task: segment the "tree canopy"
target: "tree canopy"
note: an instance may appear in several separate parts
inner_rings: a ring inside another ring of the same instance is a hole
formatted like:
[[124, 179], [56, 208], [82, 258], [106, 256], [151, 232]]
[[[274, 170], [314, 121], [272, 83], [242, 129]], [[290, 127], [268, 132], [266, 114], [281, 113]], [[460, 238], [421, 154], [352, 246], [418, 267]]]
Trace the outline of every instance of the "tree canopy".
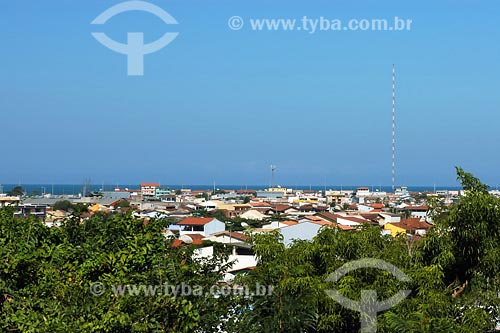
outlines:
[[25, 193], [25, 191], [23, 187], [21, 186], [15, 186], [12, 190], [7, 193], [10, 196], [23, 196]]
[[[13, 210], [6, 208], [0, 210], [0, 331], [9, 332], [325, 332], [359, 332], [361, 314], [343, 307], [328, 296], [325, 290], [334, 289], [346, 297], [359, 301], [362, 290], [376, 290], [380, 300], [387, 299], [400, 290], [412, 290], [407, 298], [389, 310], [378, 314], [378, 332], [482, 332], [493, 332], [500, 317], [497, 293], [500, 287], [500, 203], [478, 179], [458, 167], [457, 176], [467, 194], [451, 206], [432, 204], [434, 225], [423, 239], [382, 235], [379, 227], [367, 227], [362, 230], [347, 232], [325, 226], [312, 241], [297, 241], [286, 247], [279, 232], [255, 234], [249, 240], [259, 261], [257, 267], [248, 273], [237, 276], [234, 284], [255, 290], [260, 286], [273, 286], [270, 293], [252, 296], [200, 294], [174, 297], [168, 294], [148, 296], [143, 293], [117, 295], [111, 285], [188, 285], [209, 288], [220, 283], [230, 249], [214, 245], [214, 256], [208, 260], [193, 256], [196, 246], [172, 247], [172, 240], [162, 235], [169, 222], [154, 219], [146, 223], [133, 217], [132, 213], [96, 214], [86, 220], [71, 216], [62, 226], [49, 228], [35, 218], [13, 218]], [[409, 277], [409, 281], [398, 281], [389, 272], [372, 268], [355, 270], [346, 274], [336, 282], [328, 282], [327, 278], [346, 263], [363, 258], [381, 259], [396, 266]], [[94, 286], [103, 286], [98, 295], [92, 292]]]

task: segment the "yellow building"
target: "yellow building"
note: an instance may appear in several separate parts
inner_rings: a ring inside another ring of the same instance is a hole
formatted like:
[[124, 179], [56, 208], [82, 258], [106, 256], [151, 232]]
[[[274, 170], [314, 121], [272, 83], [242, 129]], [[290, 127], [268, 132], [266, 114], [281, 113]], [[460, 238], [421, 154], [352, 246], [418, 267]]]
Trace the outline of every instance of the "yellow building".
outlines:
[[295, 204], [304, 203], [317, 204], [318, 202], [318, 198], [316, 197], [300, 197], [299, 199], [295, 200], [294, 201]]
[[388, 223], [384, 225], [384, 229], [391, 231], [391, 236], [395, 237], [401, 234], [406, 235], [408, 234], [413, 235], [417, 235], [421, 236], [425, 235], [427, 231], [432, 225], [420, 220], [420, 218], [406, 218], [408, 219], [403, 219], [399, 222], [395, 223]]
[[406, 235], [406, 229], [401, 227], [396, 224], [398, 223], [388, 223], [384, 225], [384, 230], [387, 230], [391, 232], [391, 236], [393, 237], [396, 237], [401, 234]]
[[269, 192], [280, 192], [284, 195], [282, 196], [285, 197], [287, 193], [287, 189], [286, 188], [278, 187], [270, 187], [266, 190]]

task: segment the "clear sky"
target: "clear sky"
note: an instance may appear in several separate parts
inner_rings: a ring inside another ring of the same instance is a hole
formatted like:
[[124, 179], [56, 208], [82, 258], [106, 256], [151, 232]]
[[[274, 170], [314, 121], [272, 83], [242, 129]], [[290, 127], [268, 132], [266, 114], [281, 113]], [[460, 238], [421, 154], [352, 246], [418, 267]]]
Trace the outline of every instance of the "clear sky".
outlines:
[[[421, 1], [377, 1], [151, 0], [176, 18], [178, 25], [166, 25], [154, 15], [143, 12], [121, 13], [100, 27], [89, 23], [102, 12], [120, 1], [74, 0], [18, 0], [0, 2], [1, 73], [0, 82], [1, 155], [0, 183], [80, 183], [88, 177], [97, 183], [137, 183], [143, 181], [159, 181], [166, 184], [267, 184], [270, 180], [269, 164], [277, 164], [276, 182], [283, 184], [328, 184], [391, 185], [391, 65], [395, 62], [397, 73], [397, 136], [396, 185], [456, 185], [453, 166], [460, 165], [494, 187], [500, 183], [499, 127], [500, 119], [500, 38], [500, 1], [425, 0]], [[318, 31], [313, 34], [302, 31], [252, 31], [247, 21], [251, 18], [300, 18], [304, 17], [346, 20], [401, 17], [413, 20], [411, 31]], [[145, 76], [126, 76], [126, 56], [107, 49], [90, 35], [96, 31], [105, 32], [111, 38], [124, 43], [128, 32], [144, 32], [146, 42], [152, 42], [168, 31], [180, 32], [178, 37], [164, 49], [145, 56]], [[228, 28], [228, 17], [241, 16], [246, 23], [240, 31]]]

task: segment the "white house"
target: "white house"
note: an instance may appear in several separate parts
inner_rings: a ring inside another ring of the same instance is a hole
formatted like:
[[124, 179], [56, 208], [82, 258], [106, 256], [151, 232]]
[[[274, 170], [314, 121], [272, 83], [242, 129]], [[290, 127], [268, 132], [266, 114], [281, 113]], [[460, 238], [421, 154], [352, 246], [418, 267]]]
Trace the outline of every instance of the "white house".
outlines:
[[20, 198], [17, 196], [11, 196], [1, 195], [0, 193], [0, 207], [13, 206], [17, 206], [20, 202]]
[[384, 212], [379, 214], [379, 223], [382, 227], [383, 226], [388, 223], [397, 223], [401, 221], [401, 217], [399, 215], [391, 213]]
[[217, 203], [213, 201], [207, 201], [199, 203], [199, 206], [208, 211], [211, 211], [216, 209], [217, 207]]
[[[252, 254], [238, 254], [236, 249], [233, 248], [233, 252], [223, 264], [224, 265], [231, 263], [232, 264], [228, 272], [234, 272], [247, 269], [251, 269], [257, 266], [257, 257]], [[196, 249], [193, 254], [193, 258], [195, 259], [212, 258], [214, 251], [213, 246], [209, 246]]]
[[243, 243], [245, 243], [249, 238], [249, 236], [239, 232], [221, 231], [223, 232], [218, 232], [211, 235], [211, 236], [204, 238], [215, 242], [226, 244]]
[[294, 239], [301, 240], [312, 240], [318, 233], [322, 226], [322, 225], [317, 223], [311, 222], [304, 222], [278, 229], [283, 236], [283, 241], [286, 246], [290, 245]]
[[353, 227], [358, 227], [363, 225], [364, 224], [370, 222], [367, 220], [359, 217], [349, 216], [339, 215], [338, 213], [337, 218], [337, 223], [341, 225]]
[[156, 193], [156, 191], [159, 187], [159, 184], [155, 183], [142, 183], [140, 184], [141, 188], [141, 192], [144, 197], [154, 197]]
[[225, 224], [222, 222], [214, 218], [207, 218], [189, 217], [176, 224], [181, 227], [180, 235], [189, 234], [200, 234], [206, 237], [215, 233], [225, 231]]
[[373, 207], [362, 204], [359, 204], [358, 207], [358, 211], [360, 212], [364, 212], [364, 213], [373, 211], [374, 209]]
[[428, 216], [428, 207], [426, 206], [406, 206], [405, 209], [406, 209], [410, 212], [410, 216], [413, 218], [419, 218], [422, 220], [427, 220]]

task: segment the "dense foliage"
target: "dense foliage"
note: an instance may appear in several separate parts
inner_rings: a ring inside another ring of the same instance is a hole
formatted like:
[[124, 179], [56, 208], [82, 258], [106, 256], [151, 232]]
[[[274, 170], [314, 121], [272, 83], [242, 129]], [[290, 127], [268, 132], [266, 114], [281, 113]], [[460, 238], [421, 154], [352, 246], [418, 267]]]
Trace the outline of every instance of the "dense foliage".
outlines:
[[[379, 228], [373, 227], [357, 232], [345, 232], [325, 227], [312, 242], [298, 241], [288, 248], [282, 245], [280, 233], [259, 234], [250, 238], [260, 262], [253, 271], [236, 279], [238, 285], [257, 286], [273, 286], [272, 294], [250, 297], [235, 295], [217, 296], [203, 294], [178, 297], [168, 295], [116, 295], [108, 286], [98, 297], [89, 292], [96, 281], [105, 286], [135, 284], [159, 285], [167, 281], [171, 285], [196, 285], [208, 288], [220, 281], [228, 251], [216, 245], [213, 259], [193, 259], [194, 246], [172, 247], [163, 234], [166, 221], [153, 220], [146, 224], [129, 214], [95, 215], [89, 219], [71, 218], [60, 227], [49, 228], [34, 218], [13, 218], [13, 211], [6, 209], [0, 211], [0, 332], [293, 332], [359, 332], [360, 314], [339, 305], [324, 292], [328, 289], [335, 289], [348, 298], [359, 300], [361, 290], [376, 290], [380, 299], [386, 299], [404, 288], [412, 291], [408, 298], [389, 310], [378, 315], [378, 332], [493, 332], [499, 317], [500, 257], [500, 201], [487, 192], [487, 187], [469, 173], [457, 168], [458, 177], [468, 194], [450, 207], [431, 202], [435, 225], [424, 239], [393, 238], [381, 235]], [[411, 282], [400, 282], [389, 273], [378, 269], [362, 269], [350, 272], [336, 283], [326, 282], [328, 276], [346, 263], [360, 258], [378, 258], [397, 266], [410, 278]]]
[[181, 297], [134, 295], [116, 296], [109, 287], [101, 295], [96, 296], [89, 292], [91, 285], [98, 281], [105, 286], [141, 284], [161, 285], [167, 280], [171, 285], [182, 284], [212, 286], [219, 278], [217, 267], [226, 257], [226, 253], [216, 253], [213, 259], [205, 262], [191, 260], [192, 249], [185, 249], [181, 251], [170, 249], [162, 233], [165, 224], [161, 221], [152, 221], [146, 225], [129, 215], [96, 215], [83, 222], [76, 218], [70, 219], [62, 227], [48, 228], [35, 218], [13, 219], [11, 210], [0, 210], [0, 331], [37, 332], [192, 332], [194, 328], [212, 324], [227, 312], [219, 306], [224, 303], [212, 297]]

